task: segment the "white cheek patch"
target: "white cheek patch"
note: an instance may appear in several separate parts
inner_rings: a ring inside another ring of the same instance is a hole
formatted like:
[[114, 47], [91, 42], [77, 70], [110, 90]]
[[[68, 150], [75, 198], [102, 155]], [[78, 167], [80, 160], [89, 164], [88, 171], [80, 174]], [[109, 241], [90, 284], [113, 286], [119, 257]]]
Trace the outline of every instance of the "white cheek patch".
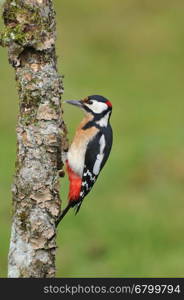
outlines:
[[100, 151], [98, 155], [97, 156], [93, 169], [93, 173], [96, 175], [98, 175], [100, 171], [101, 164], [103, 160], [104, 156], [105, 143], [105, 139], [104, 135], [102, 135], [99, 142], [100, 144]]
[[99, 114], [106, 110], [108, 108], [107, 104], [103, 103], [104, 102], [99, 102], [94, 100], [90, 100], [92, 101], [92, 104], [85, 104], [88, 108], [94, 112], [94, 113]]

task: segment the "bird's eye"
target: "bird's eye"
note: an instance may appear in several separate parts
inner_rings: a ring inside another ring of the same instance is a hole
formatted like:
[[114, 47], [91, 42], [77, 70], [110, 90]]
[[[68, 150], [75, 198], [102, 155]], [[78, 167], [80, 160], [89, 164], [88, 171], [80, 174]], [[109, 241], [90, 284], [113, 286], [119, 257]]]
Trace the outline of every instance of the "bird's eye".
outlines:
[[88, 100], [87, 104], [92, 104], [94, 102], [92, 100]]

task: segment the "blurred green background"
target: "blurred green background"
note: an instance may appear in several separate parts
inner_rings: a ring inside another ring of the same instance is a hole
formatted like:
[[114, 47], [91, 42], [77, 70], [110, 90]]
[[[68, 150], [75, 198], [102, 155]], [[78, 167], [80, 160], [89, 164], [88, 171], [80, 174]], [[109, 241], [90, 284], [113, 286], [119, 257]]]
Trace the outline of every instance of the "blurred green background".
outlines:
[[[92, 94], [103, 94], [113, 103], [113, 112], [111, 121], [114, 131], [114, 143], [111, 156], [95, 186], [84, 202], [80, 214], [75, 218], [72, 210], [61, 224], [58, 232], [57, 277], [142, 277], [179, 277], [184, 276], [184, 237], [184, 116], [184, 20], [183, 16], [184, 0], [164, 0], [160, 1], [146, 0], [110, 0], [92, 1], [80, 0], [74, 1], [54, 0], [57, 16], [57, 48], [59, 72], [65, 75], [64, 83], [65, 89], [63, 99], [76, 99]], [[18, 108], [18, 100], [13, 71], [7, 60], [7, 49], [0, 48], [0, 91], [1, 95], [0, 108], [0, 277], [7, 276], [7, 256], [9, 244], [11, 216], [11, 184], [13, 179], [16, 148], [16, 137], [15, 130]], [[69, 138], [73, 136], [75, 129], [83, 114], [73, 107], [66, 106], [64, 117], [69, 129]], [[61, 192], [64, 206], [66, 203], [68, 184], [66, 178], [61, 183]]]

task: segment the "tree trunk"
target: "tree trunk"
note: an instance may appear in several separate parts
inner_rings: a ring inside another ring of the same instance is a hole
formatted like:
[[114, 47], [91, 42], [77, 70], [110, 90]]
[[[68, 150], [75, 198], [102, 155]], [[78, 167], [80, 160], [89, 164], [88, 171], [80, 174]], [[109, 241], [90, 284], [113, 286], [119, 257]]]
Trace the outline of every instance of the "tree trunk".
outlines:
[[14, 182], [12, 189], [13, 195], [13, 219], [9, 255], [9, 262], [8, 275], [10, 278], [15, 277], [55, 277], [55, 265], [56, 231], [55, 222], [60, 212], [59, 181], [58, 172], [62, 167], [61, 152], [67, 148], [66, 133], [66, 129], [62, 117], [62, 113], [60, 100], [63, 90], [61, 77], [57, 73], [56, 65], [55, 42], [55, 13], [53, 9], [52, 0], [7, 0], [4, 7], [3, 18], [4, 16], [5, 29], [1, 36], [1, 44], [8, 47], [9, 55], [9, 61], [15, 69], [20, 102], [20, 109], [17, 127], [17, 149], [16, 172]]

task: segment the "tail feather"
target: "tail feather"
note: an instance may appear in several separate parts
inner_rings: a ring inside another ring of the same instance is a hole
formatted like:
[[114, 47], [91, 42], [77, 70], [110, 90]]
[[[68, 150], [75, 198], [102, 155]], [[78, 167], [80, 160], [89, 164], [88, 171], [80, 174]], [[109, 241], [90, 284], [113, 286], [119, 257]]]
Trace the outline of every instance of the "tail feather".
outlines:
[[74, 208], [75, 210], [75, 214], [76, 216], [79, 211], [82, 204], [82, 201], [81, 201], [77, 204], [76, 205]]
[[71, 207], [71, 203], [68, 203], [68, 205], [66, 207], [61, 213], [56, 222], [56, 228], [58, 226], [60, 222], [64, 217], [72, 206]]

